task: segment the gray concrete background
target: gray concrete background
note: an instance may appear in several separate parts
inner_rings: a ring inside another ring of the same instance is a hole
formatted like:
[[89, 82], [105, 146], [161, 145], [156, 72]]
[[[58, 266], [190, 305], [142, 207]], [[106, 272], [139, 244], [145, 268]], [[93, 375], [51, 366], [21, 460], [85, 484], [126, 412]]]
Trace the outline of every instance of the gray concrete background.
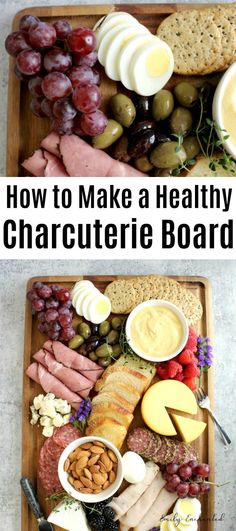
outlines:
[[[6, 37], [11, 30], [12, 19], [19, 10], [32, 6], [43, 5], [59, 5], [67, 3], [71, 5], [88, 4], [110, 4], [109, 0], [80, 0], [82, 1], [74, 0], [70, 0], [66, 3], [65, 0], [4, 0], [0, 0], [0, 59], [1, 63], [0, 70], [0, 176], [4, 176], [6, 171], [6, 144], [7, 96], [8, 59], [4, 46], [4, 42]], [[112, 2], [117, 4], [122, 3], [137, 3], [137, 0], [122, 0]], [[200, 3], [214, 3], [214, 0], [200, 0]], [[151, 3], [151, 0], [145, 0], [141, 3]], [[192, 3], [188, 0], [182, 0], [182, 3]], [[165, 0], [157, 3], [167, 3]], [[226, 0], [226, 3], [230, 3], [230, 0]], [[171, 1], [168, 3], [176, 3]]]
[[209, 278], [213, 288], [213, 303], [215, 334], [214, 346], [216, 397], [216, 413], [233, 440], [232, 447], [226, 451], [216, 432], [216, 480], [219, 484], [230, 480], [230, 485], [216, 489], [216, 516], [220, 517], [221, 513], [225, 513], [224, 521], [215, 524], [215, 531], [236, 531], [235, 498], [235, 478], [236, 474], [235, 453], [236, 428], [235, 417], [235, 363], [236, 341], [235, 335], [236, 323], [236, 262], [184, 261], [141, 261], [115, 261], [0, 261], [0, 313], [1, 317], [0, 336], [0, 405], [1, 409], [0, 448], [0, 530], [20, 531], [20, 491], [19, 486], [21, 454], [21, 420], [22, 374], [25, 290], [27, 280], [33, 276], [48, 275], [111, 274], [137, 274], [154, 273], [184, 275], [201, 275]]

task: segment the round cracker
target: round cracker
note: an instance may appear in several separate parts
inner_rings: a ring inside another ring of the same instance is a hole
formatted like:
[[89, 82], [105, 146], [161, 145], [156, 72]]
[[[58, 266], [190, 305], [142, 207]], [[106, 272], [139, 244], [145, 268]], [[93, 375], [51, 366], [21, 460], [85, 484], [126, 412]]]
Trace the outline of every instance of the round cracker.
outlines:
[[174, 57], [175, 65], [174, 72], [183, 75], [194, 75], [201, 74], [205, 69], [209, 68], [216, 62], [221, 46], [221, 39], [220, 32], [213, 19], [213, 15], [205, 15], [204, 11], [194, 10], [185, 10], [174, 13], [165, 19], [160, 25], [157, 30], [157, 35], [166, 42], [171, 47]]
[[131, 278], [126, 280], [117, 280], [110, 283], [106, 288], [104, 294], [110, 299], [112, 308], [112, 313], [119, 314], [126, 314], [130, 312], [136, 304], [136, 292], [133, 287]]
[[212, 10], [207, 10], [208, 12], [213, 13], [213, 19], [219, 30], [221, 38], [221, 49], [218, 54], [218, 56], [214, 64], [209, 67], [201, 73], [205, 75], [215, 72], [220, 71], [225, 69], [227, 64], [229, 64], [233, 57], [236, 46], [236, 34], [232, 26], [229, 21], [225, 16], [222, 10], [218, 8]]
[[227, 69], [235, 60], [236, 62], [236, 5], [224, 5], [226, 6], [220, 5], [222, 6], [218, 6], [218, 10], [223, 13], [223, 14], [230, 24], [234, 34], [235, 38], [234, 49], [232, 46], [231, 52], [231, 56], [228, 61], [224, 66], [222, 69], [223, 70]]

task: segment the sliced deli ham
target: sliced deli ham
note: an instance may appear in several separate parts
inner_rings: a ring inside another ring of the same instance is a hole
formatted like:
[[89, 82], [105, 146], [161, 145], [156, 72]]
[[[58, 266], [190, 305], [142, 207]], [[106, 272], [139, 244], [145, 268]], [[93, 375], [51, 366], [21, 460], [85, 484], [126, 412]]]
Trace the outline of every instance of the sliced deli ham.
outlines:
[[104, 369], [98, 365], [90, 359], [83, 356], [58, 341], [54, 341], [48, 340], [43, 344], [43, 349], [54, 355], [55, 359], [60, 362], [66, 367], [71, 368], [79, 372], [86, 377], [91, 381], [95, 383], [101, 375]]
[[37, 149], [32, 156], [26, 159], [25, 160], [22, 164], [22, 165], [28, 172], [37, 177], [45, 176], [45, 170], [47, 163], [46, 159], [44, 157], [43, 152], [41, 149]]
[[44, 151], [44, 156], [47, 162], [46, 165], [44, 172], [44, 176], [47, 177], [68, 177], [68, 175], [62, 162], [58, 157], [51, 153], [46, 151]]
[[61, 155], [60, 154], [59, 146], [60, 142], [60, 137], [57, 133], [53, 132], [51, 132], [48, 136], [43, 139], [41, 143], [41, 147], [45, 150], [56, 156], [60, 158]]
[[72, 391], [78, 394], [83, 398], [87, 398], [94, 384], [88, 379], [81, 374], [74, 370], [66, 367], [61, 363], [56, 360], [54, 356], [45, 350], [41, 349], [32, 357], [37, 361], [46, 367], [49, 372], [57, 378], [64, 384]]
[[149, 530], [154, 527], [159, 527], [161, 520], [161, 518], [165, 516], [169, 511], [173, 504], [174, 504], [178, 497], [177, 493], [172, 493], [168, 492], [164, 487], [157, 496], [157, 497], [153, 504], [136, 527], [135, 526], [134, 531], [145, 531]]

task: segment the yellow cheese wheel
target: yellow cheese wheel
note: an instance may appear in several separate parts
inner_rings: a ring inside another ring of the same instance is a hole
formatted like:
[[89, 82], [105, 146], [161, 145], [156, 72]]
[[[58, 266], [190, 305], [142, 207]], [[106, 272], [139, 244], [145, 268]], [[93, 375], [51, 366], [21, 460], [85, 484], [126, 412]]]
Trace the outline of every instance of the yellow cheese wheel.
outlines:
[[182, 438], [186, 443], [190, 443], [196, 439], [202, 434], [205, 429], [207, 424], [204, 422], [187, 418], [185, 417], [174, 414], [171, 414], [171, 418], [172, 417], [179, 432]]
[[175, 427], [166, 408], [170, 408], [194, 415], [197, 413], [197, 404], [196, 399], [193, 393], [186, 385], [181, 382], [173, 380], [164, 380], [159, 382], [158, 382], [150, 387], [145, 394], [142, 401], [141, 410], [142, 416], [144, 421], [150, 429], [162, 435], [171, 436], [177, 434]]

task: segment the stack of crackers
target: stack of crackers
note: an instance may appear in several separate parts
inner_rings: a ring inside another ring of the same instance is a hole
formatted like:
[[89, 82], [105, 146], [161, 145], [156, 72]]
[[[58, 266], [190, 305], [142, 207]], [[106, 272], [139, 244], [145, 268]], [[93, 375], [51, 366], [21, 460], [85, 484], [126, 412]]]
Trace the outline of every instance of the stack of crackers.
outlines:
[[112, 307], [112, 312], [116, 314], [129, 314], [138, 304], [151, 299], [161, 299], [171, 302], [180, 308], [183, 312], [190, 325], [194, 324], [201, 319], [202, 313], [202, 305], [198, 298], [190, 291], [181, 286], [178, 282], [170, 278], [158, 275], [148, 275], [135, 277], [124, 280], [122, 279], [114, 281], [107, 286], [105, 290], [105, 295], [110, 299]]
[[163, 40], [168, 43], [172, 50], [175, 62], [174, 72], [183, 75], [203, 75], [226, 70], [236, 59], [236, 4], [230, 5], [213, 6], [209, 9], [202, 9], [182, 10], [172, 14], [163, 21], [159, 26], [157, 30], [157, 35]]

